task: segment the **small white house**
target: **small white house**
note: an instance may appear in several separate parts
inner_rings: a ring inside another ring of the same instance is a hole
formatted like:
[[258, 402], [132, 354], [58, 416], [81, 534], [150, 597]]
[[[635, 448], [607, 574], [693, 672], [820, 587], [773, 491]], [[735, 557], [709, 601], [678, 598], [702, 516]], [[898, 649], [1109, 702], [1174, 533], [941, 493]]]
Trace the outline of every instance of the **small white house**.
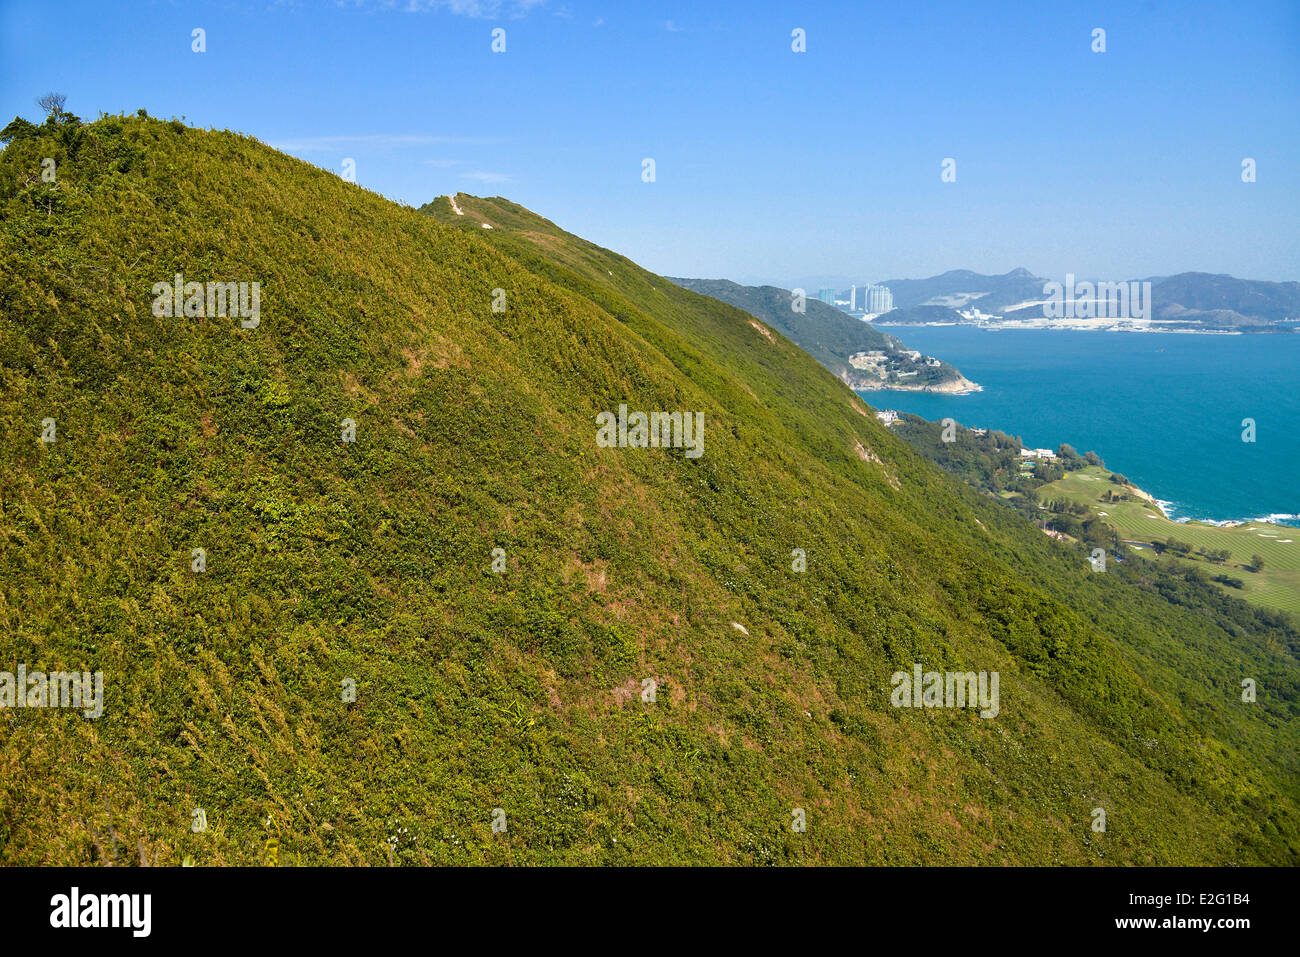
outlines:
[[892, 426], [893, 423], [899, 420], [899, 413], [894, 410], [880, 410], [876, 412], [876, 416], [880, 422], [886, 426]]

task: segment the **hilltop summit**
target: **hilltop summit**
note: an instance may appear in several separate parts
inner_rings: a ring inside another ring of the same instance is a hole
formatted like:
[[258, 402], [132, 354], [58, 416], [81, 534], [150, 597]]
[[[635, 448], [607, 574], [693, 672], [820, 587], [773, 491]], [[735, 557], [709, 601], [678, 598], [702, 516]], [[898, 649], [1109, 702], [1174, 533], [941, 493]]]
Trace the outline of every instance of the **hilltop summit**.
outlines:
[[[1295, 715], [1295, 632], [1264, 616], [1248, 629], [1209, 609], [1210, 591], [1164, 593], [1133, 577], [1092, 574], [1085, 556], [942, 472], [892, 434], [842, 382], [768, 324], [737, 308], [687, 290], [504, 199], [439, 198], [423, 211], [405, 208], [246, 137], [130, 116], [18, 131], [0, 157], [0, 420], [6, 440], [0, 448], [0, 661], [104, 673], [105, 709], [98, 720], [52, 709], [16, 708], [0, 717], [0, 860], [23, 864], [150, 863], [256, 864], [274, 842], [281, 863], [596, 864], [755, 863], [1296, 863], [1297, 850]], [[598, 443], [598, 416], [626, 412], [702, 415], [704, 450]], [[897, 674], [999, 674], [999, 708], [899, 706]], [[207, 290], [258, 283], [257, 324]], [[1243, 710], [1238, 688], [1245, 673], [1286, 692]], [[158, 285], [181, 289], [179, 313], [153, 309]], [[41, 180], [44, 157], [57, 160], [57, 181]], [[1103, 835], [1091, 827], [1098, 806], [1111, 822]]]

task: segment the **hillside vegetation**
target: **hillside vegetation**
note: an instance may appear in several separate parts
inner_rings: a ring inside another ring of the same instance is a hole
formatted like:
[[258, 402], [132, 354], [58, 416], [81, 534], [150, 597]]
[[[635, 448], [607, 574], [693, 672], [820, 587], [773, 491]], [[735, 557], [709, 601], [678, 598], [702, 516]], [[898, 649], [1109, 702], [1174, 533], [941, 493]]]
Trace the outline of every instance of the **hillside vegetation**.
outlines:
[[[817, 299], [805, 299], [801, 312], [793, 308], [794, 298], [791, 291], [772, 286], [745, 286], [726, 280], [673, 278], [673, 282], [693, 291], [714, 297], [748, 312], [793, 341], [851, 388], [857, 390], [872, 390], [886, 388], [924, 390], [973, 390], [977, 385], [965, 379], [955, 367], [937, 360], [932, 366], [914, 350], [908, 350], [900, 340]], [[856, 367], [851, 361], [855, 356], [869, 352], [879, 354], [881, 361], [875, 372]]]
[[[1297, 863], [1297, 634], [1278, 619], [1247, 627], [1214, 611], [1212, 588], [1169, 596], [1148, 583], [1090, 572], [1083, 554], [942, 471], [881, 426], [854, 394], [784, 336], [736, 308], [681, 288], [502, 199], [441, 198], [420, 213], [246, 138], [138, 117], [107, 117], [87, 126], [61, 117], [42, 127], [10, 129], [0, 173], [0, 668], [103, 670], [104, 715], [32, 707], [0, 711], [0, 860], [8, 864], [530, 864]], [[924, 669], [1000, 673], [1000, 713], [891, 707], [891, 673]], [[704, 450], [598, 447], [595, 416], [620, 406], [704, 414]], [[180, 273], [186, 281], [260, 282], [260, 320], [155, 313], [155, 289]], [[1258, 681], [1259, 701], [1241, 702], [1242, 678]], [[40, 178], [45, 157], [56, 160], [57, 181]]]

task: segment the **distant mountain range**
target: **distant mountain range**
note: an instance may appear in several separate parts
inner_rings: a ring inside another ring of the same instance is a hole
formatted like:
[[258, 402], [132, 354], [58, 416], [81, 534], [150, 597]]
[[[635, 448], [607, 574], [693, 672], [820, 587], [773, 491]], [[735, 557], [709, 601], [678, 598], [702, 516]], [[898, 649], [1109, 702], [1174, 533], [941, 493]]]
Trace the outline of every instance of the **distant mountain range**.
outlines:
[[967, 270], [952, 270], [937, 276], [923, 279], [891, 279], [880, 284], [890, 288], [896, 309], [904, 309], [924, 305], [934, 305], [959, 308], [975, 304], [985, 313], [1028, 299], [1042, 298], [1044, 280], [1035, 276], [1026, 269], [1017, 268], [1003, 275], [983, 275]]
[[[1224, 275], [1192, 272], [1123, 282], [1136, 296], [1127, 308], [1117, 311], [1114, 302], [1095, 283], [1063, 277], [1046, 279], [1019, 267], [1003, 275], [984, 275], [966, 270], [955, 270], [925, 279], [884, 281], [894, 296], [895, 309], [874, 321], [883, 325], [962, 324], [1004, 326], [1108, 328], [1155, 331], [1240, 331], [1263, 332], [1293, 330], [1300, 321], [1300, 283], [1246, 280]], [[1055, 313], [1046, 289], [1052, 281], [1061, 285]], [[1142, 284], [1149, 283], [1149, 300]]]
[[740, 308], [778, 330], [853, 389], [874, 390], [883, 388], [945, 392], [968, 392], [980, 388], [951, 365], [907, 348], [899, 339], [814, 298], [805, 298], [802, 312], [795, 311], [792, 291], [773, 286], [744, 286], [728, 280], [669, 278], [676, 284]]

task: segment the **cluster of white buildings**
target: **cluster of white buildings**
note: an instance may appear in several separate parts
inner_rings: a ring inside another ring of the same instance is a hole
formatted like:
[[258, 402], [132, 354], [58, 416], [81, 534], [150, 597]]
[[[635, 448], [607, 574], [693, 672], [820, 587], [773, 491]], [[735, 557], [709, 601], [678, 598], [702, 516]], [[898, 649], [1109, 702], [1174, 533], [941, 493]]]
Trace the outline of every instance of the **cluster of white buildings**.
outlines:
[[1057, 458], [1056, 453], [1048, 449], [1034, 449], [1022, 448], [1019, 454], [1023, 458], [1030, 459], [1053, 460]]
[[829, 304], [847, 308], [849, 312], [856, 313], [860, 311], [866, 316], [876, 316], [890, 311], [894, 308], [892, 292], [884, 285], [868, 284], [863, 287], [862, 306], [859, 310], [857, 285], [853, 284], [850, 289], [850, 296], [848, 300], [837, 300], [833, 289], [825, 288], [819, 290], [818, 298]]
[[883, 375], [889, 354], [882, 350], [872, 350], [852, 355], [849, 360], [851, 366], [857, 369], [870, 372], [877, 375]]
[[876, 285], [867, 285], [864, 289], [864, 306], [866, 314], [879, 315], [891, 311], [893, 307], [893, 299], [891, 291], [886, 286]]
[[[893, 299], [891, 291], [886, 286], [871, 284], [864, 286], [863, 295], [863, 311], [865, 315], [874, 316], [893, 310]], [[849, 306], [851, 312], [858, 312], [856, 283], [851, 288]]]
[[899, 420], [900, 416], [896, 410], [880, 410], [875, 413], [879, 421], [886, 426], [892, 426], [893, 423]]

